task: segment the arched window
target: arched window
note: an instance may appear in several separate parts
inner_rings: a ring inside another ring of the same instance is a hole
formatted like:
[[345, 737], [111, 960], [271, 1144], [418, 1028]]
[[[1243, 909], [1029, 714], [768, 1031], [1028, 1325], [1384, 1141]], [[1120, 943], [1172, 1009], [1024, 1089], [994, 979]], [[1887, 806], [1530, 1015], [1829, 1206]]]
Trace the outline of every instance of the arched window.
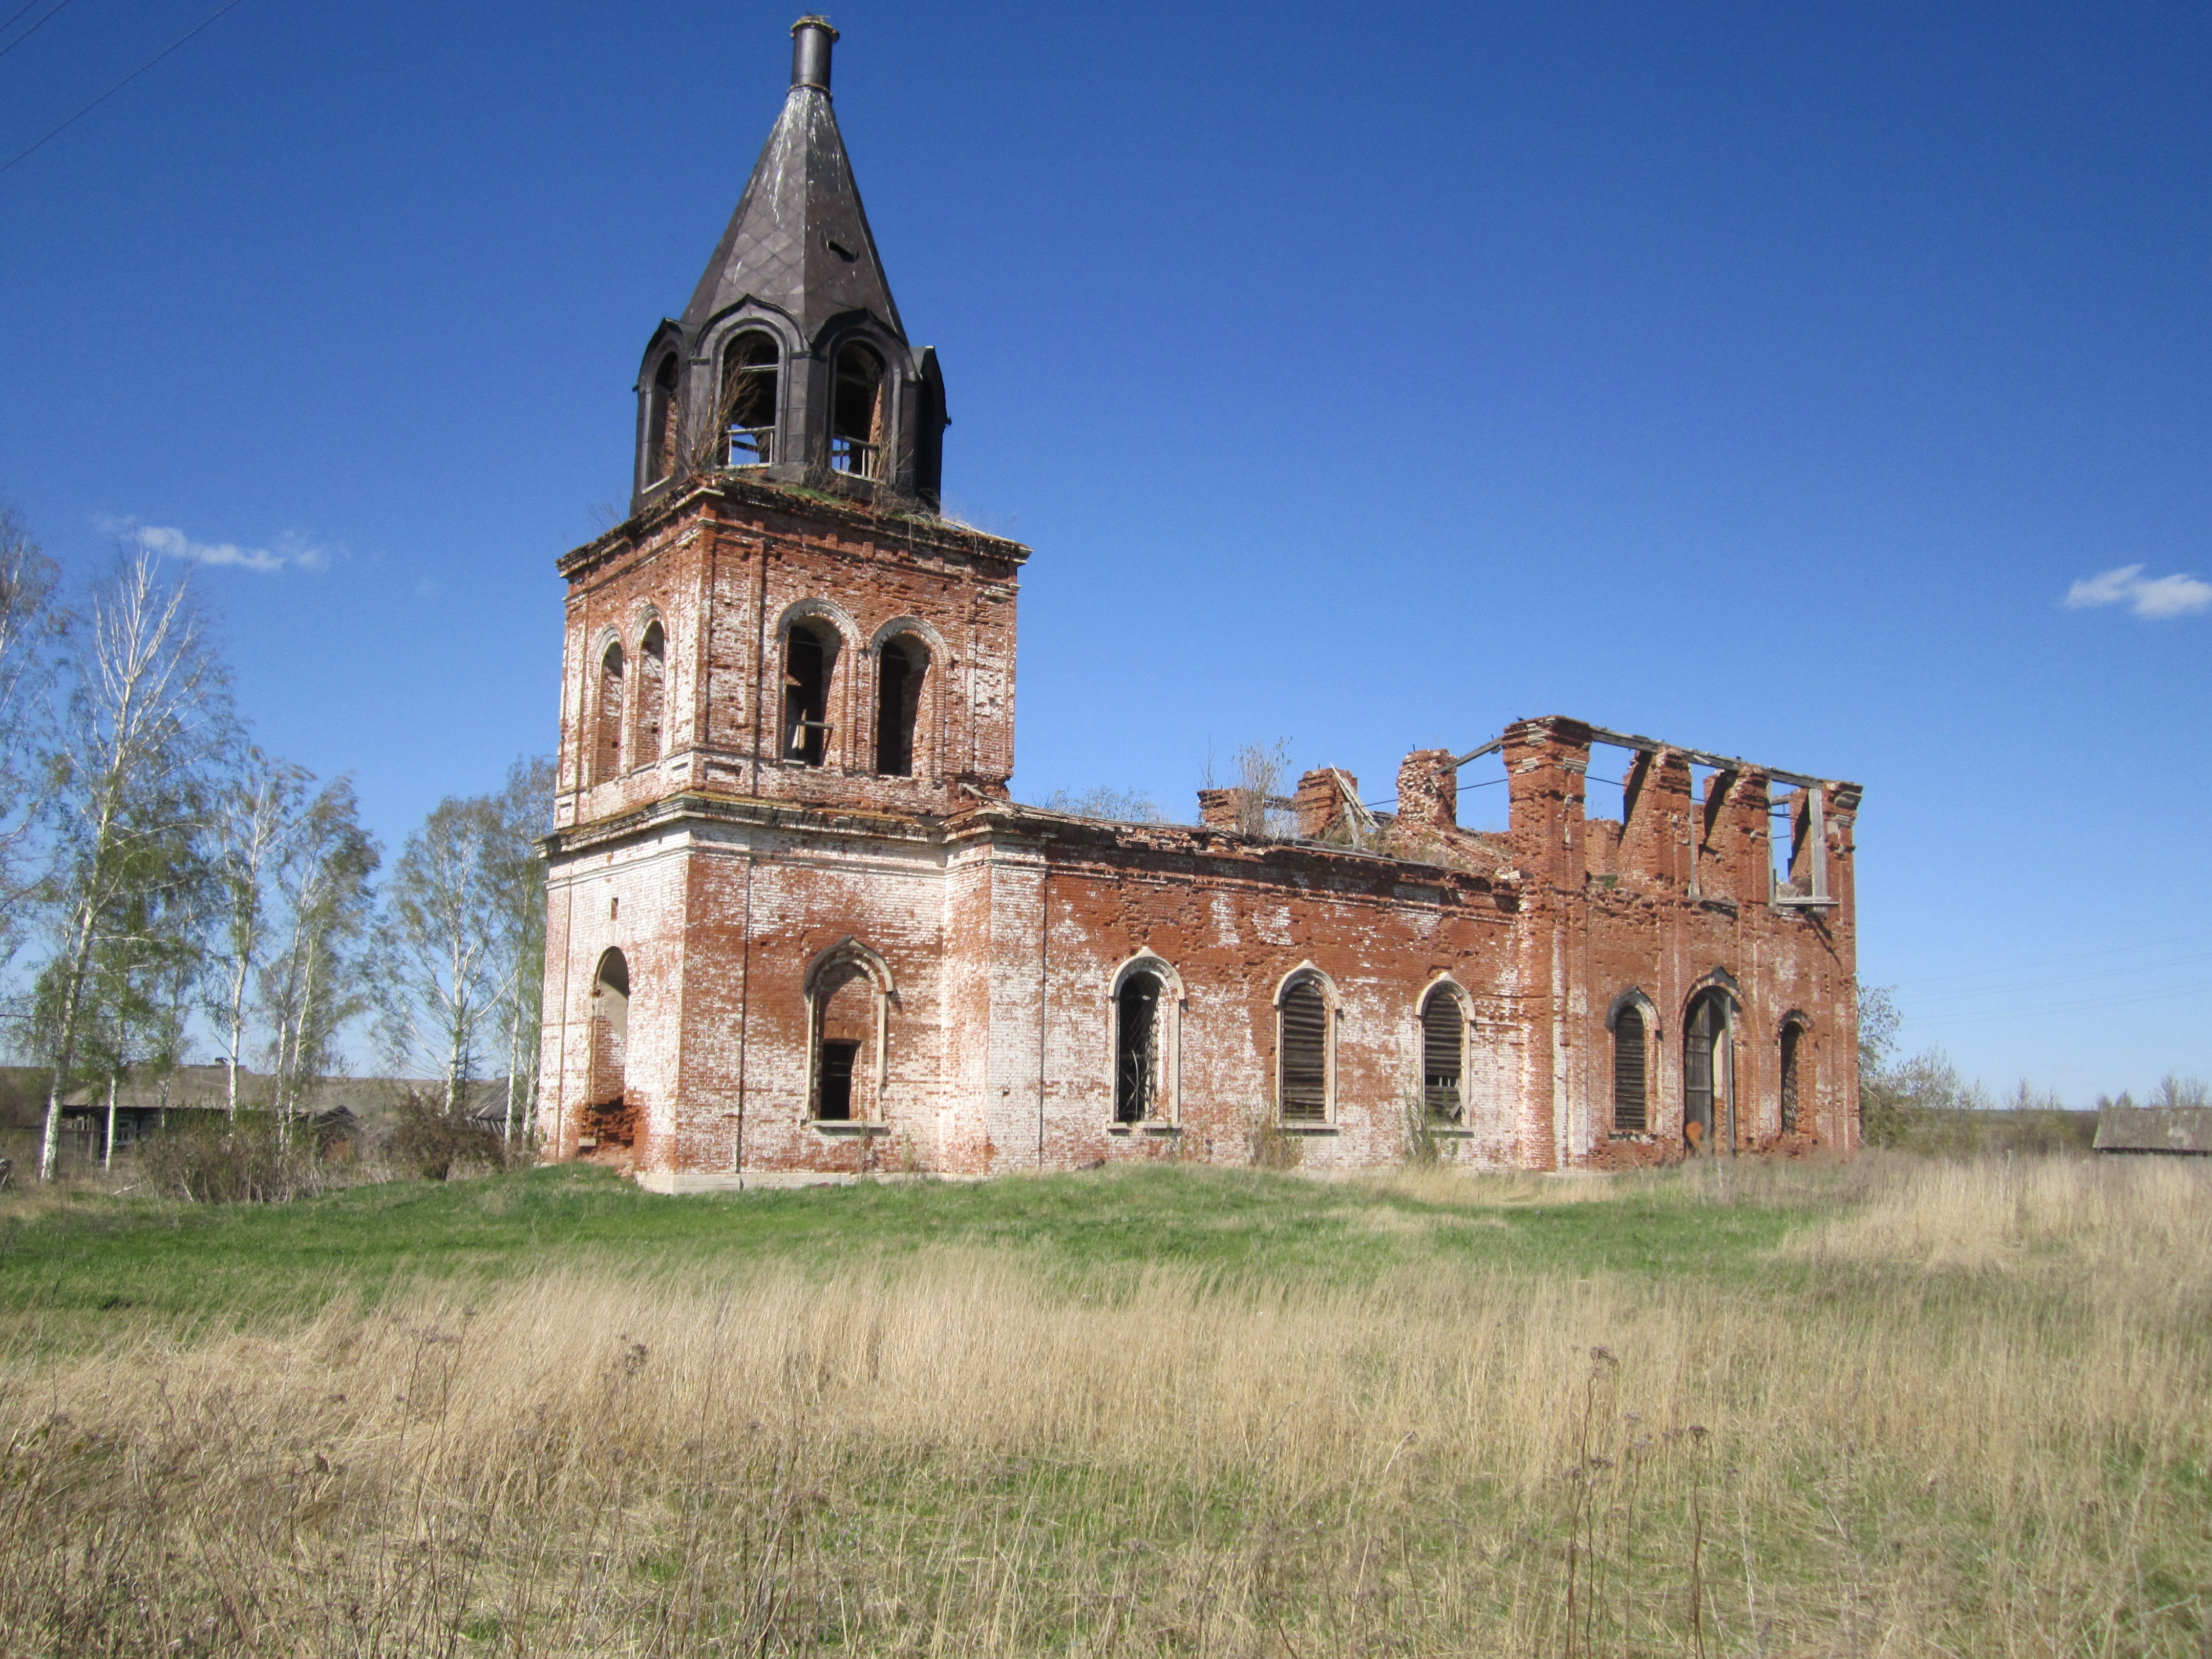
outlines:
[[1134, 1124], [1159, 1115], [1161, 1042], [1160, 1037], [1162, 985], [1157, 975], [1141, 969], [1127, 974], [1115, 996], [1115, 1121]]
[[678, 394], [678, 358], [672, 353], [664, 357], [654, 374], [647, 402], [647, 484], [657, 483], [671, 476], [679, 444], [679, 401]]
[[783, 725], [784, 758], [817, 767], [823, 763], [830, 728], [827, 718], [830, 690], [839, 638], [836, 629], [828, 624], [801, 620], [792, 624], [786, 637]]
[[625, 671], [624, 655], [619, 642], [609, 643], [602, 657], [599, 672], [595, 769], [598, 781], [618, 776], [621, 770]]
[[778, 410], [780, 353], [774, 337], [764, 331], [750, 331], [735, 335], [724, 352], [721, 383], [722, 422], [726, 441], [726, 464], [733, 466], [765, 464], [773, 460]]
[[1700, 993], [1691, 1004], [1683, 1030], [1684, 1133], [1692, 1151], [1734, 1151], [1734, 1072], [1729, 1004], [1724, 994], [1715, 989]]
[[1649, 1128], [1647, 1034], [1644, 1012], [1633, 1002], [1626, 1002], [1618, 1008], [1613, 1024], [1612, 1127], [1614, 1133], [1642, 1133]]
[[1283, 990], [1279, 1001], [1279, 1085], [1281, 1115], [1285, 1122], [1326, 1122], [1328, 1110], [1331, 1010], [1319, 978], [1310, 973], [1297, 977]]
[[811, 1029], [809, 1117], [818, 1121], [870, 1121], [879, 1115], [888, 1000], [887, 972], [872, 953], [848, 941], [819, 963], [811, 975], [810, 995]]
[[1800, 1132], [1801, 1072], [1806, 1027], [1802, 1020], [1793, 1017], [1784, 1023], [1780, 1036], [1780, 1115], [1782, 1133], [1791, 1135]]
[[661, 758], [665, 703], [665, 631], [657, 619], [648, 625], [641, 641], [639, 662], [638, 716], [635, 762], [637, 765], [650, 765]]
[[590, 1060], [591, 1078], [588, 1104], [595, 1108], [619, 1107], [623, 1102], [626, 1087], [627, 1007], [629, 998], [629, 978], [625, 957], [620, 949], [609, 949], [601, 956], [592, 989]]
[[1433, 1122], [1458, 1123], [1463, 1115], [1462, 1072], [1466, 1011], [1457, 994], [1441, 984], [1431, 989], [1420, 1010], [1423, 1049], [1423, 1105], [1428, 1119]]
[[834, 471], [870, 479], [878, 478], [886, 424], [884, 363], [879, 356], [866, 344], [854, 341], [842, 346], [836, 356], [830, 435], [830, 466]]
[[926, 644], [912, 635], [901, 635], [884, 642], [878, 652], [878, 683], [876, 771], [886, 776], [911, 776], [915, 770], [915, 742], [929, 655]]

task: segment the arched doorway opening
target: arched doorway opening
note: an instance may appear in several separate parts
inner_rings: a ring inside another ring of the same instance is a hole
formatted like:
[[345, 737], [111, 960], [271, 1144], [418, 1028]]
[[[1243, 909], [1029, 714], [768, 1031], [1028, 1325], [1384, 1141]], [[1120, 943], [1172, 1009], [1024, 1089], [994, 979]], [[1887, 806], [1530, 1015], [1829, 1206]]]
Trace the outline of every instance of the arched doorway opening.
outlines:
[[635, 1143], [635, 1126], [627, 1091], [627, 1026], [630, 986], [626, 958], [619, 949], [610, 948], [601, 956], [594, 975], [590, 1003], [590, 1083], [579, 1148], [588, 1152], [611, 1145], [628, 1146]]
[[1684, 1138], [1691, 1152], [1714, 1154], [1734, 1152], [1736, 1140], [1734, 1024], [1734, 1000], [1727, 992], [1714, 987], [1694, 995], [1685, 1015], [1683, 1042]]

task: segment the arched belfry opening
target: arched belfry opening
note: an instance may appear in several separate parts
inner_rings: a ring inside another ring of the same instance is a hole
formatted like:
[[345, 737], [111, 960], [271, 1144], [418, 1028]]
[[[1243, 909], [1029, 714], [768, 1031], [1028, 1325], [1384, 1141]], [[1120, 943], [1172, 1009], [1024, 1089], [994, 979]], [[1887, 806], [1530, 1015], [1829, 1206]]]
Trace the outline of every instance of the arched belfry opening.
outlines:
[[884, 776], [908, 777], [915, 775], [916, 740], [930, 657], [927, 644], [912, 635], [901, 635], [884, 642], [878, 652], [876, 772]]
[[841, 640], [836, 629], [824, 620], [802, 617], [790, 624], [785, 638], [783, 689], [782, 757], [787, 761], [811, 766], [821, 766], [826, 759], [832, 727], [830, 719], [830, 695]]
[[781, 355], [775, 337], [763, 330], [746, 330], [734, 335], [723, 355], [720, 407], [724, 465], [746, 467], [775, 460]]
[[833, 396], [833, 410], [829, 449], [831, 470], [871, 481], [881, 477], [887, 427], [885, 373], [884, 361], [867, 343], [848, 341], [836, 351]]
[[[830, 100], [831, 58], [837, 32], [819, 17], [795, 24], [793, 77], [784, 105], [717, 248], [680, 318], [657, 329], [639, 377], [641, 450], [635, 511], [678, 475], [756, 468], [772, 482], [830, 487], [850, 497], [938, 508], [946, 398], [935, 352], [910, 344], [884, 270]], [[687, 415], [672, 412], [686, 396], [698, 406]]]
[[635, 757], [636, 765], [652, 765], [662, 757], [665, 711], [665, 633], [658, 618], [648, 624], [640, 643], [638, 703]]
[[664, 355], [652, 380], [646, 417], [647, 441], [646, 481], [648, 485], [665, 481], [672, 473], [681, 444], [680, 401], [678, 389], [678, 358], [674, 352]]
[[623, 725], [626, 699], [626, 660], [619, 641], [608, 643], [600, 658], [596, 693], [596, 729], [594, 746], [594, 781], [603, 781], [618, 776], [622, 769]]

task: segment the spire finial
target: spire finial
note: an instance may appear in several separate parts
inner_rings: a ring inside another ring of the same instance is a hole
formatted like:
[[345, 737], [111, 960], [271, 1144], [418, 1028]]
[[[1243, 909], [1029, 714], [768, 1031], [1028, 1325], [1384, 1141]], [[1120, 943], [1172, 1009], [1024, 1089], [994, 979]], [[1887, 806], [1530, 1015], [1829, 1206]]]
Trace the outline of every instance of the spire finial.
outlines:
[[830, 85], [831, 49], [840, 33], [824, 17], [811, 15], [801, 17], [792, 27], [794, 46], [792, 86], [808, 87], [828, 92]]

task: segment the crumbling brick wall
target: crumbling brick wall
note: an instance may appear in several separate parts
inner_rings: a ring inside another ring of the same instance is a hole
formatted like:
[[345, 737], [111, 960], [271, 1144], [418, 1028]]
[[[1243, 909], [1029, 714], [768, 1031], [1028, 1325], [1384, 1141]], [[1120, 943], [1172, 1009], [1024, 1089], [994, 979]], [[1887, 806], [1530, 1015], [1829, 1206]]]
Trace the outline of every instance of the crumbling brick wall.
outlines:
[[[1397, 1161], [1424, 1076], [1421, 1006], [1441, 984], [1467, 1009], [1463, 1115], [1437, 1133], [1462, 1167], [1618, 1166], [1683, 1157], [1684, 1018], [1698, 994], [1725, 1000], [1733, 1105], [1726, 1151], [1759, 1152], [1856, 1143], [1854, 786], [1801, 782], [1785, 806], [1797, 845], [1776, 884], [1768, 773], [1553, 717], [1515, 722], [1503, 737], [1511, 827], [1502, 837], [1458, 828], [1454, 756], [1432, 749], [1407, 757], [1395, 816], [1375, 826], [1348, 773], [1317, 768], [1300, 780], [1295, 842], [1249, 834], [1255, 816], [1233, 789], [1204, 793], [1199, 826], [1101, 824], [1024, 811], [1003, 800], [1011, 766], [1015, 545], [738, 483], [702, 490], [571, 556], [560, 823], [550, 863], [544, 1144], [556, 1158], [619, 1137], [647, 1180], [811, 1179], [905, 1170], [981, 1174], [1164, 1156], [1240, 1163], [1280, 1106], [1279, 998], [1293, 974], [1325, 984], [1331, 1059], [1325, 1120], [1285, 1127], [1311, 1169], [1365, 1169]], [[592, 669], [605, 641], [641, 641], [648, 617], [665, 631], [661, 752], [607, 778], [591, 770]], [[857, 1007], [844, 1013], [872, 1069], [851, 1121], [816, 1118], [813, 974], [858, 951], [881, 977], [879, 1048]], [[793, 765], [775, 754], [779, 623], [802, 605], [844, 641], [823, 765]], [[943, 647], [911, 778], [874, 775], [868, 650], [889, 629], [924, 626]], [[1173, 1066], [1149, 1118], [1115, 1121], [1115, 975], [1139, 955], [1166, 965], [1176, 990], [1161, 1006]], [[1616, 1132], [1608, 1014], [1629, 994], [1652, 1009], [1646, 1126]], [[630, 983], [620, 1106], [611, 1114], [592, 1043], [592, 975], [610, 947], [624, 952]], [[1623, 822], [1587, 822], [1584, 784], [1594, 743], [1629, 744]], [[1801, 1022], [1802, 1127], [1785, 1137], [1778, 1114], [1781, 1029]], [[1703, 799], [1692, 798], [1692, 765], [1712, 767]]]

